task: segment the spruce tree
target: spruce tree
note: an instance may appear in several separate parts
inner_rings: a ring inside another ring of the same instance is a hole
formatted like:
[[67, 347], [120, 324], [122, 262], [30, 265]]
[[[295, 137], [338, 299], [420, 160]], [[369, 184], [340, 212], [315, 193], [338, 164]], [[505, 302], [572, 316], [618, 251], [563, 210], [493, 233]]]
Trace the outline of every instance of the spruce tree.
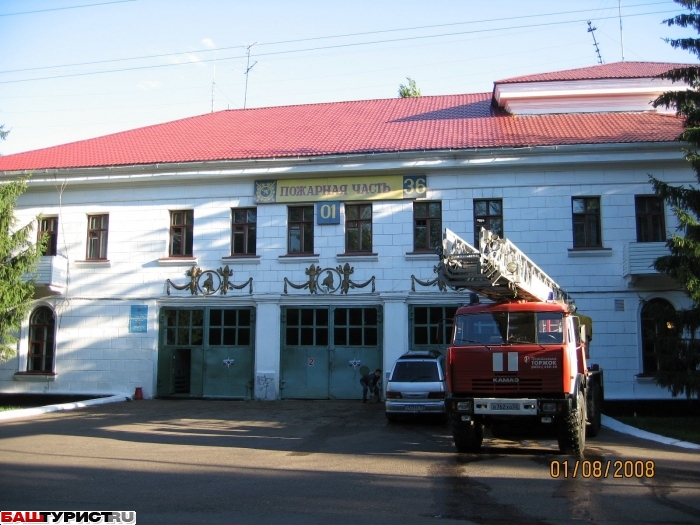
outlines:
[[[675, 311], [662, 307], [649, 309], [654, 321], [651, 325], [653, 332], [647, 335], [652, 337], [659, 367], [656, 378], [658, 384], [669, 389], [674, 397], [683, 393], [689, 398], [697, 397], [700, 390], [700, 343], [698, 331], [700, 324], [700, 190], [693, 187], [673, 186], [651, 176], [651, 181], [655, 192], [671, 206], [678, 221], [678, 232], [670, 236], [666, 243], [671, 254], [655, 260], [654, 266], [658, 271], [672, 276], [681, 286], [692, 301], [692, 308]], [[677, 139], [684, 144], [685, 157], [695, 172], [696, 179], [700, 182], [700, 66], [690, 65], [666, 72], [660, 77], [685, 84], [684, 89], [664, 93], [653, 102], [654, 107], [674, 108], [678, 116], [683, 119], [683, 132]], [[667, 25], [693, 29], [700, 34], [700, 0], [674, 0], [686, 8], [689, 12], [664, 21]], [[673, 48], [684, 49], [700, 58], [700, 38], [666, 39]]]
[[33, 245], [30, 239], [34, 224], [28, 224], [16, 230], [17, 220], [15, 213], [16, 200], [26, 189], [26, 177], [17, 181], [0, 184], [0, 361], [4, 361], [16, 353], [12, 343], [16, 343], [16, 336], [29, 308], [34, 292], [34, 280], [24, 280], [23, 276], [33, 273], [47, 239], [43, 239], [38, 243]]

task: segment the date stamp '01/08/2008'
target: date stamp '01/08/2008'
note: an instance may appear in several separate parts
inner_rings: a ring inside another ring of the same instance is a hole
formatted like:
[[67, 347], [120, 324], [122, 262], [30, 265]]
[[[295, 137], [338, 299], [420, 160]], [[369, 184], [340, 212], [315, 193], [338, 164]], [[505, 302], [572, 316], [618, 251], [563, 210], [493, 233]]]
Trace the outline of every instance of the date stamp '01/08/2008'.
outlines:
[[653, 478], [655, 475], [655, 465], [654, 461], [630, 460], [598, 460], [593, 461], [587, 460], [564, 460], [566, 461], [553, 460], [550, 464], [550, 476], [553, 478], [573, 478], [580, 477], [585, 478], [604, 479], [611, 478], [615, 479], [644, 478]]

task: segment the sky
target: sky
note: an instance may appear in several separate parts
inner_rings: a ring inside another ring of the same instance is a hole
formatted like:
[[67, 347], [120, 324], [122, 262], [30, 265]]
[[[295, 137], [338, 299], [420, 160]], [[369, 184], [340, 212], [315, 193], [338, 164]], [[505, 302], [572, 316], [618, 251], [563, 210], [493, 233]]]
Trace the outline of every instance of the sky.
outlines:
[[355, 0], [349, 1], [301, 0], [0, 0], [0, 122], [10, 133], [0, 145], [0, 154], [8, 155], [223, 110], [373, 99], [394, 98], [407, 77], [414, 79], [423, 96], [485, 92], [492, 92], [494, 81], [522, 75], [593, 66], [600, 62], [593, 42], [595, 37], [603, 63], [630, 61], [697, 63], [697, 58], [684, 51], [674, 49], [663, 39], [694, 35], [690, 31], [662, 24], [663, 20], [685, 11], [671, 0], [578, 0], [571, 2], [540, 0]]

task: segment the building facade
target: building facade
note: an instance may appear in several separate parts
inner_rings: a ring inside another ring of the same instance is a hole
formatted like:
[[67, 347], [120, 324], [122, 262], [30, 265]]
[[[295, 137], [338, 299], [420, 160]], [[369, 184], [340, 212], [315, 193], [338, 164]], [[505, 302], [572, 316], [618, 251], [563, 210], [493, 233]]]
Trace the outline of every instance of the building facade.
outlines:
[[436, 251], [446, 227], [472, 242], [484, 226], [508, 238], [573, 296], [580, 312], [594, 319], [590, 360], [604, 368], [607, 399], [663, 399], [670, 395], [652, 379], [657, 369], [641, 299], [657, 301], [675, 309], [690, 306], [678, 285], [653, 270], [652, 261], [666, 253], [665, 240], [675, 226], [673, 213], [653, 194], [648, 174], [676, 185], [695, 181], [675, 137], [682, 131], [678, 118], [653, 110], [646, 101], [668, 86], [650, 79], [673, 65], [625, 63], [496, 82], [495, 93], [229, 111], [0, 158], [0, 176], [6, 181], [31, 173], [28, 189], [16, 206], [20, 225], [33, 221], [50, 242], [38, 270], [35, 301], [20, 334], [17, 356], [0, 365], [0, 392], [131, 394], [140, 387], [145, 395], [254, 399], [360, 399], [360, 374], [378, 368], [386, 371], [406, 350], [444, 348], [455, 309], [469, 301], [469, 292], [446, 289], [435, 279]]

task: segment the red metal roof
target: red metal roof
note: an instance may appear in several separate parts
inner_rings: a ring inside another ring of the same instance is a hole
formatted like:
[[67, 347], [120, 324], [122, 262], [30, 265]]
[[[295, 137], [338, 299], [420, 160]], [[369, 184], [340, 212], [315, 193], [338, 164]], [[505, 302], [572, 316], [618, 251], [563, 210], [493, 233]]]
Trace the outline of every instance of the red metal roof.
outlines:
[[619, 113], [513, 116], [491, 106], [491, 93], [361, 101], [222, 111], [67, 144], [0, 157], [0, 171], [11, 171], [209, 161], [436, 150], [561, 145], [673, 141], [682, 131], [681, 121], [675, 117], [649, 113]]
[[613, 63], [561, 71], [515, 77], [507, 79], [496, 81], [495, 84], [531, 82], [587, 80], [604, 79], [643, 78], [653, 78], [675, 68], [686, 67], [693, 64], [642, 62], [618, 62]]

